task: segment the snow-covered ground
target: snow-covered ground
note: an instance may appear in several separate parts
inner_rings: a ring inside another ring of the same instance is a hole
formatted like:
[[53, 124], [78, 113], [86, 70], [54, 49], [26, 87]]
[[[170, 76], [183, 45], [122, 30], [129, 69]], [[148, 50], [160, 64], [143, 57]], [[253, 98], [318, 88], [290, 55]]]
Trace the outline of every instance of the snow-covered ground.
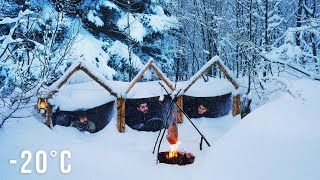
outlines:
[[[299, 180], [303, 179], [316, 180], [320, 179], [320, 154], [320, 127], [318, 102], [320, 102], [320, 83], [309, 80], [293, 81], [291, 92], [297, 93], [295, 98], [287, 93], [275, 98], [267, 104], [257, 109], [242, 120], [228, 116], [217, 119], [201, 119], [193, 120], [212, 145], [210, 148], [203, 144], [204, 149], [200, 152], [199, 147], [200, 136], [187, 120], [179, 126], [179, 138], [182, 143], [178, 149], [192, 152], [196, 157], [195, 162], [187, 166], [156, 164], [156, 155], [152, 154], [153, 148], [158, 132], [138, 132], [126, 127], [126, 133], [121, 134], [117, 132], [115, 118], [101, 131], [95, 134], [83, 133], [74, 128], [57, 126], [50, 130], [33, 117], [22, 119], [9, 119], [0, 130], [0, 179], [6, 180], [25, 179], [44, 179], [48, 180], [55, 179], [155, 179], [222, 179], [253, 180], [262, 179]], [[68, 149], [72, 154], [72, 159], [65, 162], [72, 165], [72, 171], [68, 174], [61, 174], [59, 167], [59, 162], [57, 158], [48, 157], [48, 171], [43, 174], [38, 174], [35, 170], [35, 156], [27, 168], [32, 170], [32, 174], [20, 174], [20, 168], [26, 159], [20, 159], [20, 155], [23, 150], [31, 150], [34, 156], [36, 151], [43, 150], [48, 153], [53, 150], [60, 152]], [[170, 145], [164, 140], [160, 151], [167, 151]], [[10, 159], [17, 159], [17, 165], [9, 165]], [[25, 110], [22, 114], [32, 113]]]

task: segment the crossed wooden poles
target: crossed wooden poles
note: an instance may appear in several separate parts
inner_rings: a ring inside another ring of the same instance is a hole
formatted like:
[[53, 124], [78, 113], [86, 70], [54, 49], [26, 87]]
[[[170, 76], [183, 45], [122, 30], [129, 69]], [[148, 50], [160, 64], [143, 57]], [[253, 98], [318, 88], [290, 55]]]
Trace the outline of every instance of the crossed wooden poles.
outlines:
[[[197, 131], [200, 135], [201, 136], [200, 145], [200, 150], [202, 150], [202, 147], [203, 139], [209, 147], [211, 146], [207, 139], [205, 137], [196, 126], [190, 118], [181, 107], [182, 106], [179, 106], [177, 102], [178, 96], [181, 90], [181, 88], [171, 101], [170, 106], [167, 111], [165, 119], [164, 118], [163, 128], [161, 129], [160, 130], [158, 135], [154, 146], [153, 153], [154, 154], [157, 144], [158, 144], [157, 154], [159, 154], [160, 148], [164, 135], [166, 131], [166, 128], [168, 124], [168, 120], [170, 115], [170, 111], [171, 113], [173, 109], [177, 108], [185, 115], [192, 125]], [[164, 85], [159, 82], [159, 83], [164, 89], [167, 93], [168, 95], [169, 93], [165, 87], [164, 86]], [[160, 142], [159, 139], [160, 135], [161, 135]], [[158, 140], [159, 141], [159, 145], [158, 142]], [[161, 130], [164, 129], [163, 131]], [[162, 136], [161, 134], [162, 131]]]

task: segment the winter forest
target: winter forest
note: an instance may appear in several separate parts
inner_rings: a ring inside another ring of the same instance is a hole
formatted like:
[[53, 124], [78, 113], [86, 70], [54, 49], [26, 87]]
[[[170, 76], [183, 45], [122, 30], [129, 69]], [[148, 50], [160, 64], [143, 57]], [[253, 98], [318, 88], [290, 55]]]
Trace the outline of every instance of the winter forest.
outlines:
[[[293, 96], [299, 96], [299, 92], [291, 92], [287, 79], [309, 78], [319, 82], [320, 78], [320, 0], [295, 0], [291, 1], [277, 0], [147, 0], [26, 0], [0, 0], [0, 106], [7, 110], [0, 113], [0, 126], [18, 109], [24, 108], [31, 97], [36, 96], [41, 86], [53, 84], [75, 61], [80, 60], [93, 63], [108, 80], [131, 81], [141, 68], [150, 58], [154, 59], [157, 66], [173, 81], [186, 81], [214, 56], [218, 55], [224, 63], [241, 84], [242, 92], [241, 103], [243, 117], [255, 108], [268, 101], [269, 97], [280, 91], [288, 92]], [[202, 77], [205, 81], [208, 77], [225, 78], [217, 67], [213, 66], [211, 70]], [[145, 81], [155, 79], [154, 73], [144, 78]]]
[[319, 119], [320, 85], [320, 0], [103, 0], [0, 0], [0, 180], [113, 179], [161, 180], [165, 179], [238, 180], [319, 180], [320, 155], [320, 123]]

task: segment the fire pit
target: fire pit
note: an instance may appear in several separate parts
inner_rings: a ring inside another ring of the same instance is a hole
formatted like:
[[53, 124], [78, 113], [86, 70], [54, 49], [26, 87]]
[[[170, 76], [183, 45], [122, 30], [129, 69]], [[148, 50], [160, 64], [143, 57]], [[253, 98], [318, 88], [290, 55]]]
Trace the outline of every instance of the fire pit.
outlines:
[[158, 159], [160, 163], [173, 164], [183, 165], [192, 164], [194, 161], [195, 157], [190, 153], [181, 152], [177, 152], [176, 156], [171, 158], [169, 157], [169, 153], [168, 151], [166, 152], [160, 152], [158, 155]]

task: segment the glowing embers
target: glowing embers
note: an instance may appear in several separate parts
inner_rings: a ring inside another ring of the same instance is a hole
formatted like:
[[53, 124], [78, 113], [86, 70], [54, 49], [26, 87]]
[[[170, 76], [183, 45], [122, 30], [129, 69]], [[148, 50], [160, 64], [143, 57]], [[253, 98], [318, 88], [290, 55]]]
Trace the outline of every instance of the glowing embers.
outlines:
[[195, 157], [190, 153], [176, 151], [175, 154], [175, 156], [170, 158], [169, 156], [170, 152], [166, 151], [168, 152], [160, 152], [158, 155], [158, 159], [160, 163], [173, 164], [183, 165], [192, 164], [194, 161]]
[[158, 159], [160, 163], [172, 164], [185, 165], [193, 163], [195, 158], [191, 153], [181, 152], [178, 151], [178, 147], [181, 142], [177, 140], [176, 144], [171, 144], [168, 152], [160, 152], [158, 155]]

